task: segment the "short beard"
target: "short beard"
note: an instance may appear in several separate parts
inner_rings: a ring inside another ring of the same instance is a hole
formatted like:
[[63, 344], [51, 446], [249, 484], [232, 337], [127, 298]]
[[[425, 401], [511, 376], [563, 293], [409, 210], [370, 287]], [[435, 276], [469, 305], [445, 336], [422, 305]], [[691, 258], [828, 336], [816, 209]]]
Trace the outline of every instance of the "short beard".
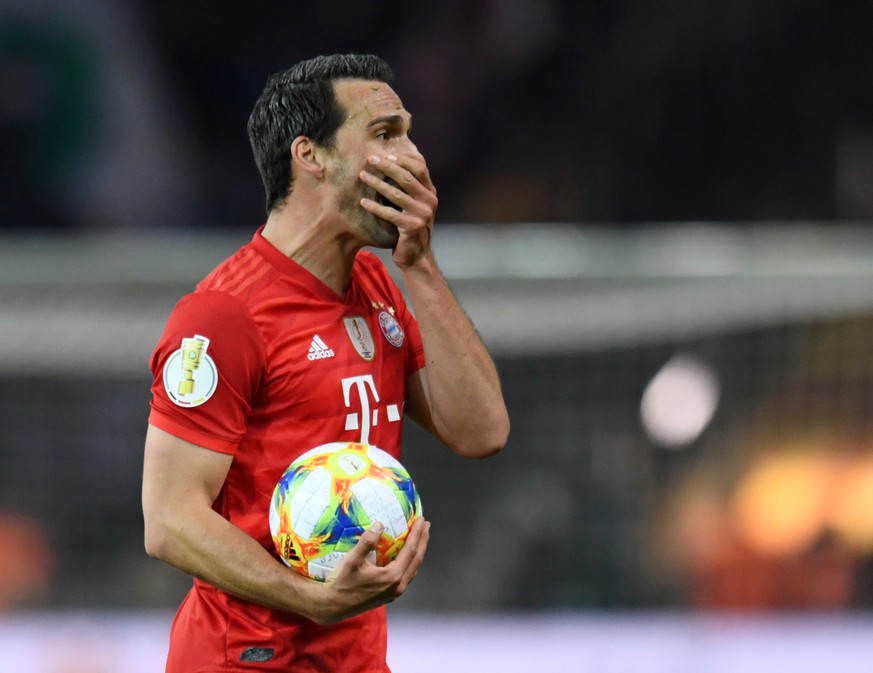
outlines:
[[379, 203], [378, 193], [367, 194], [361, 182], [351, 182], [346, 179], [345, 171], [337, 175], [340, 180], [349, 186], [340, 193], [338, 207], [340, 212], [356, 225], [358, 231], [369, 246], [384, 249], [394, 249], [399, 239], [399, 231], [395, 226], [364, 209], [359, 202], [362, 197], [366, 197]]
[[362, 232], [368, 240], [369, 244], [374, 247], [384, 249], [393, 249], [396, 245], [399, 239], [399, 231], [395, 226], [380, 218], [361, 209], [361, 215], [360, 226]]

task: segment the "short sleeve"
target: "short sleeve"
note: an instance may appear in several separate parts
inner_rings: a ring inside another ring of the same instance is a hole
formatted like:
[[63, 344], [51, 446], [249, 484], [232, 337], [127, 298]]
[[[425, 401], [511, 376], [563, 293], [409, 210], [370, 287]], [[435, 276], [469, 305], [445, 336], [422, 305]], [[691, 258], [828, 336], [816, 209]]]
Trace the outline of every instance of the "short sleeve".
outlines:
[[149, 423], [173, 435], [199, 446], [225, 453], [234, 454], [244, 432], [254, 397], [263, 378], [265, 361], [262, 343], [254, 322], [245, 304], [236, 297], [220, 291], [201, 291], [184, 297], [172, 311], [164, 331], [151, 357], [150, 367], [153, 378], [151, 408]]

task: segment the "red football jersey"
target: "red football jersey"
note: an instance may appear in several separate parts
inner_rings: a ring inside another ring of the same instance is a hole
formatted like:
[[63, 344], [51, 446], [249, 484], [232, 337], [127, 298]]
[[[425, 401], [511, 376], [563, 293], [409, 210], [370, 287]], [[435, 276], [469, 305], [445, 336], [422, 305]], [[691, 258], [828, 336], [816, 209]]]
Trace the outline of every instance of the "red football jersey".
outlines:
[[[377, 256], [363, 250], [357, 255], [348, 292], [342, 298], [271, 245], [258, 230], [252, 241], [220, 265], [174, 308], [150, 362], [153, 377], [150, 423], [193, 444], [235, 456], [214, 509], [275, 554], [267, 518], [273, 489], [287, 466], [304, 451], [327, 442], [352, 441], [373, 444], [400, 458], [402, 420], [407, 378], [425, 364], [420, 334], [400, 292]], [[312, 672], [321, 671], [370, 673], [387, 670], [385, 608], [380, 608], [329, 626], [319, 626], [294, 614], [279, 612], [235, 598], [197, 579], [174, 619], [167, 669], [169, 673], [248, 670]]]

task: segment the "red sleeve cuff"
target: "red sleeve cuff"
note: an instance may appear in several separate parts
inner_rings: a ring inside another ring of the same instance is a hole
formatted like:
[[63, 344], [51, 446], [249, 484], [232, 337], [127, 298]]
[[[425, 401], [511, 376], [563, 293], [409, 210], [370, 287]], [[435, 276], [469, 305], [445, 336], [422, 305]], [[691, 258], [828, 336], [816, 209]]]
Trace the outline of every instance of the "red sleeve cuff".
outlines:
[[191, 429], [172, 420], [152, 407], [148, 421], [152, 425], [174, 436], [201, 447], [218, 452], [231, 455], [235, 454], [238, 447], [238, 441], [228, 440], [223, 439]]

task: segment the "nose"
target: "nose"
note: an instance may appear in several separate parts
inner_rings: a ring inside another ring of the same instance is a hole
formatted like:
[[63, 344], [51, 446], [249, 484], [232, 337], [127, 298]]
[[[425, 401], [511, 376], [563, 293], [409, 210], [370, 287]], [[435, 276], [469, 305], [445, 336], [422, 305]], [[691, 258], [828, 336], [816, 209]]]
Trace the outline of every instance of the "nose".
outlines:
[[409, 157], [424, 162], [424, 157], [413, 142], [408, 136], [404, 136], [398, 143], [397, 150]]

